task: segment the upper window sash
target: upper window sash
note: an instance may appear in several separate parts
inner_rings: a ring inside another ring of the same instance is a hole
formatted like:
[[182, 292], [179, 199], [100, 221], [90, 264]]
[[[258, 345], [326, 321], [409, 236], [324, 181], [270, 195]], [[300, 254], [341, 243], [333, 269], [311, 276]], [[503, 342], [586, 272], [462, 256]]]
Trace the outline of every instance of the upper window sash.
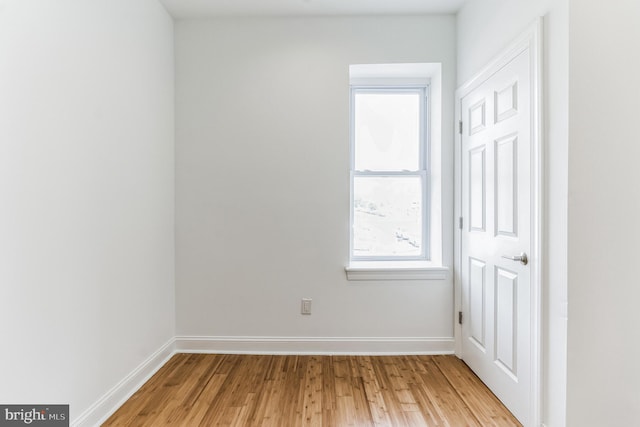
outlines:
[[[428, 85], [409, 85], [380, 86], [376, 85], [350, 85], [350, 170], [356, 172], [407, 172], [428, 171], [428, 149], [427, 126], [429, 113], [427, 100], [428, 94]], [[400, 94], [417, 94], [419, 97], [418, 113], [419, 117], [418, 142], [418, 164], [416, 168], [408, 169], [372, 169], [364, 168], [356, 169], [356, 127], [355, 123], [356, 119], [356, 95], [361, 95], [373, 94], [387, 95]]]

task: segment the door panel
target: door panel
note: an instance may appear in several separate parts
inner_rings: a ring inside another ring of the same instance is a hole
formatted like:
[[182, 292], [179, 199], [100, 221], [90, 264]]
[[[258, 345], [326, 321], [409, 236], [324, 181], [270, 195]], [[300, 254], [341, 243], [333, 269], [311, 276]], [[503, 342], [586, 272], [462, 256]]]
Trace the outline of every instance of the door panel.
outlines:
[[495, 92], [495, 121], [496, 123], [509, 118], [517, 113], [518, 104], [517, 95], [518, 82], [515, 81], [503, 89]]
[[496, 270], [496, 280], [495, 293], [496, 303], [495, 338], [496, 346], [495, 351], [496, 361], [517, 379], [516, 363], [517, 359], [517, 315], [517, 274], [498, 268]]
[[485, 309], [485, 299], [486, 295], [485, 288], [486, 263], [476, 259], [470, 258], [469, 279], [470, 302], [469, 315], [470, 338], [474, 340], [477, 346], [484, 350], [485, 346], [485, 320], [486, 316]]
[[511, 135], [496, 141], [495, 146], [495, 172], [496, 180], [495, 184], [496, 204], [496, 234], [509, 237], [517, 237], [517, 215], [518, 211], [517, 204], [517, 135]]
[[462, 324], [462, 355], [464, 360], [519, 419], [526, 425], [529, 414], [531, 376], [531, 292], [530, 288], [531, 266], [506, 258], [531, 253], [531, 81], [530, 60], [527, 49], [461, 99], [461, 115], [463, 119], [462, 146], [462, 212], [468, 225], [461, 232], [461, 265], [462, 305], [465, 319]]
[[470, 199], [469, 204], [470, 229], [473, 231], [485, 231], [486, 217], [485, 207], [486, 205], [486, 195], [485, 176], [486, 162], [485, 147], [481, 146], [474, 149], [469, 152], [470, 181], [469, 183], [470, 191], [469, 195]]
[[471, 107], [469, 109], [469, 123], [470, 135], [472, 135], [480, 132], [486, 128], [486, 101], [482, 99]]

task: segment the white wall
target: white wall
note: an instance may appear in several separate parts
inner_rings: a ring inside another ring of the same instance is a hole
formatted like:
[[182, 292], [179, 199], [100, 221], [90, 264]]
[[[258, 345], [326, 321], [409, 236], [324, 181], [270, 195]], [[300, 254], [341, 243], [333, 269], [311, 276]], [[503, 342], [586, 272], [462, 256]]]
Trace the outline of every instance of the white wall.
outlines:
[[462, 84], [476, 73], [523, 31], [539, 16], [544, 16], [545, 24], [545, 65], [544, 70], [546, 107], [546, 143], [545, 147], [546, 175], [546, 217], [545, 278], [543, 286], [543, 413], [542, 420], [549, 427], [565, 425], [566, 379], [567, 227], [567, 191], [568, 109], [568, 0], [472, 0], [458, 13], [458, 85]]
[[[452, 165], [453, 99], [455, 80], [455, 19], [454, 15], [423, 17], [214, 19], [179, 21], [176, 25], [176, 98], [177, 332], [179, 336], [330, 337], [453, 337], [453, 293], [451, 281], [378, 283], [347, 282], [344, 269], [349, 257], [349, 82], [348, 65], [362, 63], [443, 62], [443, 158], [449, 171]], [[443, 180], [445, 231], [445, 265], [452, 265], [452, 173]], [[313, 297], [313, 315], [300, 315], [300, 298]]]
[[0, 403], [69, 403], [73, 420], [108, 391], [174, 335], [174, 312], [173, 31], [171, 18], [155, 0], [97, 0], [89, 2], [73, 0], [5, 0], [0, 3], [0, 333]]
[[639, 38], [640, 3], [635, 0], [623, 0], [604, 4], [596, 0], [571, 1], [570, 24], [570, 57], [569, 226], [569, 269], [568, 399], [567, 418], [569, 427], [614, 426], [640, 425], [640, 347], [638, 340], [640, 282], [634, 269], [640, 238], [639, 144], [635, 126], [640, 112], [640, 83], [637, 76], [640, 65]]

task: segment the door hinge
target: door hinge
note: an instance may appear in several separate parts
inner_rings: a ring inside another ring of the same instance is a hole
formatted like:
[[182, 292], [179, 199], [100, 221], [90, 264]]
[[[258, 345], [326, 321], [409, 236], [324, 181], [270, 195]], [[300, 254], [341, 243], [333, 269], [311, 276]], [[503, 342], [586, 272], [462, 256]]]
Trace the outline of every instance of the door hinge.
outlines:
[[459, 229], [462, 230], [463, 228], [463, 217], [459, 217]]
[[462, 324], [463, 320], [463, 315], [462, 311], [459, 311], [458, 314], [458, 323], [461, 324]]
[[459, 134], [462, 135], [463, 133], [463, 123], [461, 119], [459, 122]]

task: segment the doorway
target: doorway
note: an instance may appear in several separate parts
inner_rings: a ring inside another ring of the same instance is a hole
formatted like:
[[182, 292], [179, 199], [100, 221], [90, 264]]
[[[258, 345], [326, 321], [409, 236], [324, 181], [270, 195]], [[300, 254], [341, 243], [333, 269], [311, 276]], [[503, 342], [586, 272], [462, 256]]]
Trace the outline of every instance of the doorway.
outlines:
[[456, 213], [460, 225], [456, 231], [456, 307], [458, 315], [456, 331], [456, 352], [525, 426], [539, 425], [540, 359], [541, 222], [542, 142], [541, 87], [542, 21], [541, 19], [475, 77], [458, 89], [456, 96], [456, 116], [460, 125], [456, 147]]

